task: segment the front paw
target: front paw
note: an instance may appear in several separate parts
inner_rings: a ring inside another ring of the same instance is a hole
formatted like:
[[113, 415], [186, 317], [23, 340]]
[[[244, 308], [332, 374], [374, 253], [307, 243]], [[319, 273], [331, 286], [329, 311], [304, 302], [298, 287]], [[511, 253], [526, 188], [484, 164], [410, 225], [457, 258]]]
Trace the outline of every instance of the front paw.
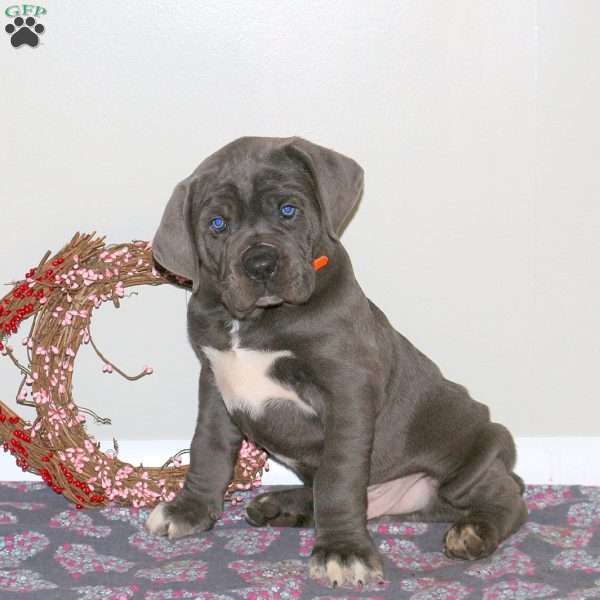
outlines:
[[354, 586], [381, 582], [383, 578], [383, 567], [381, 557], [368, 538], [362, 542], [335, 542], [317, 543], [313, 549], [309, 563], [309, 574], [312, 579], [327, 579], [330, 585], [334, 587], [348, 583]]
[[145, 524], [146, 529], [153, 534], [161, 536], [166, 536], [170, 539], [175, 539], [212, 528], [218, 517], [217, 511], [209, 509], [207, 505], [200, 500], [189, 498], [178, 498], [171, 502], [158, 504], [150, 514]]

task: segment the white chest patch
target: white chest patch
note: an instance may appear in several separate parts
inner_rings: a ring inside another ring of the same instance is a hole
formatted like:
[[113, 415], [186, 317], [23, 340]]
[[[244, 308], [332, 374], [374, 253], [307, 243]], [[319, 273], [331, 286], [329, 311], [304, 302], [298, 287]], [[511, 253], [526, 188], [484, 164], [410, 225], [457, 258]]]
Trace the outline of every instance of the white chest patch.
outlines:
[[262, 351], [243, 348], [239, 347], [239, 338], [238, 334], [239, 322], [234, 321], [232, 325], [232, 350], [221, 351], [211, 347], [201, 347], [209, 360], [217, 385], [229, 412], [235, 409], [244, 411], [252, 418], [258, 418], [263, 414], [268, 403], [290, 401], [299, 409], [311, 414], [315, 414], [314, 410], [299, 398], [294, 390], [284, 386], [270, 377], [269, 373], [272, 366], [278, 358], [293, 356], [292, 352], [288, 350], [280, 351]]
[[270, 456], [282, 464], [288, 467], [289, 469], [294, 470], [298, 464], [296, 460], [272, 452], [268, 452]]

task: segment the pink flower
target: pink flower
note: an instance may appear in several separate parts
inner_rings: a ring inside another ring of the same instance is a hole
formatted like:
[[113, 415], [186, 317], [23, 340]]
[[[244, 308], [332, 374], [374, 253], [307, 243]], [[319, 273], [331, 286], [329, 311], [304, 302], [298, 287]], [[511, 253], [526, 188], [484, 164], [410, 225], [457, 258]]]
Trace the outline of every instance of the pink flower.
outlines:
[[145, 366], [144, 369], [144, 373], [148, 374], [152, 374], [153, 372], [153, 368], [149, 366]]
[[112, 373], [113, 371], [113, 366], [108, 363], [106, 363], [101, 371], [107, 373]]

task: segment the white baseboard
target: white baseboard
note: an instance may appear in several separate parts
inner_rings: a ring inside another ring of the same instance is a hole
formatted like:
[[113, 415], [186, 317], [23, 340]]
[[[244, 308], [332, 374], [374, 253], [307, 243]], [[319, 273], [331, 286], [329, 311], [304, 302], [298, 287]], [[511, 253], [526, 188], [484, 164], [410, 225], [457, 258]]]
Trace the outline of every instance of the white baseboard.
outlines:
[[[516, 439], [518, 451], [518, 460], [516, 471], [528, 484], [600, 485], [600, 437], [521, 437]], [[189, 442], [174, 440], [144, 441], [119, 441], [119, 457], [135, 465], [160, 466], [171, 456], [180, 450], [189, 447]], [[269, 460], [270, 470], [264, 473], [263, 480], [264, 485], [299, 484], [300, 480], [289, 469], [273, 460]], [[23, 480], [39, 480], [40, 478], [32, 473], [22, 472], [16, 465], [13, 455], [2, 453], [0, 457], [0, 480], [6, 481]], [[109, 449], [113, 445], [108, 442], [102, 442], [101, 448]]]

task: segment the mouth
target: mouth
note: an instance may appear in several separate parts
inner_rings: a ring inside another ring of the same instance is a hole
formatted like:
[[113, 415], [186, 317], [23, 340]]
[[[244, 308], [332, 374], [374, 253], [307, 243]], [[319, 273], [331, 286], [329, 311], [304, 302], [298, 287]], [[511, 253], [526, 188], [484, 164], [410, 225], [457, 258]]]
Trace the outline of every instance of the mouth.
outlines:
[[243, 271], [233, 269], [223, 281], [221, 294], [223, 303], [230, 313], [238, 319], [250, 318], [260, 315], [266, 310], [270, 310], [286, 306], [304, 304], [309, 298], [314, 290], [314, 269], [308, 269], [304, 265], [294, 265], [278, 278], [266, 281], [256, 281], [244, 276]]
[[282, 298], [276, 295], [266, 295], [261, 297], [256, 301], [255, 306], [263, 308], [277, 306], [281, 305], [284, 301]]
[[242, 319], [254, 316], [258, 314], [263, 310], [277, 307], [283, 305], [286, 301], [280, 296], [272, 294], [265, 290], [257, 299], [248, 299], [244, 302], [240, 303], [241, 298], [237, 298], [233, 302], [231, 297], [224, 300], [224, 304], [235, 318]]

